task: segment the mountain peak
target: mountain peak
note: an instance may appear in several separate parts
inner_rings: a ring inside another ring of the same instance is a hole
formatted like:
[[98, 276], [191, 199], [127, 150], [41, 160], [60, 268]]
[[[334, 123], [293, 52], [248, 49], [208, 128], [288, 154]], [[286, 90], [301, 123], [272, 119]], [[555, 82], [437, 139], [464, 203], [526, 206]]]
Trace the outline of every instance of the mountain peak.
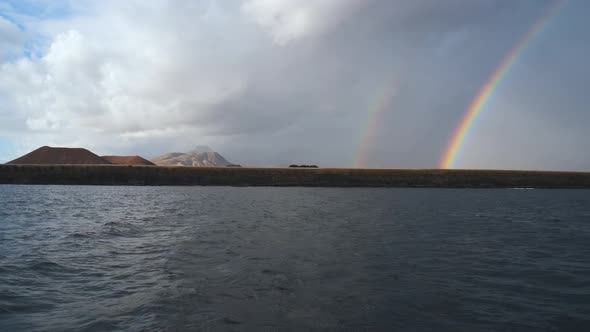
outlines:
[[210, 151], [204, 151], [198, 147], [199, 148], [185, 154], [181, 153], [169, 153], [152, 160], [156, 165], [167, 166], [182, 166], [205, 167], [222, 167], [232, 164], [218, 153], [207, 147]]
[[7, 163], [8, 164], [87, 164], [111, 164], [110, 162], [103, 159], [86, 149], [79, 148], [53, 147], [43, 146], [27, 154]]
[[204, 145], [197, 145], [194, 149], [189, 152], [199, 154], [201, 153], [208, 152], [215, 152], [213, 149], [208, 146]]

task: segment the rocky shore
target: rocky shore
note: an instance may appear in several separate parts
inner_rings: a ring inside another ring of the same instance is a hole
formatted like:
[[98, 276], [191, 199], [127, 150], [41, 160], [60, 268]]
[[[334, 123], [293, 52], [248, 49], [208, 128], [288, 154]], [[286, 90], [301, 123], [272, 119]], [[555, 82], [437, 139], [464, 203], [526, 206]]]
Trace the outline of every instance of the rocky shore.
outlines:
[[77, 185], [184, 185], [257, 186], [298, 186], [321, 187], [427, 187], [450, 188], [590, 188], [590, 173], [576, 172], [525, 171], [509, 170], [473, 170], [357, 169], [313, 168], [267, 168], [181, 167], [100, 165], [6, 165], [0, 165], [0, 184], [54, 184]]

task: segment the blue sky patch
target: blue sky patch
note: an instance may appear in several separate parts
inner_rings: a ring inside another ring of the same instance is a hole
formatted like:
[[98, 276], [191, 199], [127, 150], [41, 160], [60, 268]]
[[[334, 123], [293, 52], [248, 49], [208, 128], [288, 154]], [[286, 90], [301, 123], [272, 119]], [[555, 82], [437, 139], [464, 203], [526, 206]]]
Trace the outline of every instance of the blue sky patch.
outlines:
[[67, 17], [71, 15], [72, 11], [67, 1], [55, 1], [45, 2], [26, 0], [0, 0], [0, 6], [3, 10], [8, 9], [2, 16], [20, 25], [21, 24], [15, 16], [19, 16], [22, 15], [42, 19]]
[[0, 163], [3, 163], [9, 161], [14, 156], [15, 150], [15, 146], [11, 141], [4, 138], [0, 137]]

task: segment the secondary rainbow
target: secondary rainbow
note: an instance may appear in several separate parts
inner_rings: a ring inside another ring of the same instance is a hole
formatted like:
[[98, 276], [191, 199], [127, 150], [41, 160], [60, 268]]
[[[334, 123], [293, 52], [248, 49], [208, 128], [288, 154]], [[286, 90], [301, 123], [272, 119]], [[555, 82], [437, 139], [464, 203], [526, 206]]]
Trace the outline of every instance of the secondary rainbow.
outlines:
[[359, 168], [366, 168], [370, 152], [371, 147], [374, 146], [376, 134], [378, 131], [379, 124], [383, 114], [387, 111], [391, 109], [393, 99], [397, 92], [396, 84], [388, 83], [380, 94], [373, 105], [370, 109], [366, 124], [363, 128], [365, 129], [361, 133], [361, 138], [355, 154], [354, 167]]
[[555, 16], [562, 4], [566, 0], [558, 0], [552, 5], [542, 17], [538, 19], [519, 41], [504, 58], [471, 102], [448, 143], [439, 163], [439, 167], [444, 169], [453, 168], [456, 159], [464, 144], [469, 132], [478, 116], [487, 103], [500, 82], [534, 37], [539, 34], [550, 19]]

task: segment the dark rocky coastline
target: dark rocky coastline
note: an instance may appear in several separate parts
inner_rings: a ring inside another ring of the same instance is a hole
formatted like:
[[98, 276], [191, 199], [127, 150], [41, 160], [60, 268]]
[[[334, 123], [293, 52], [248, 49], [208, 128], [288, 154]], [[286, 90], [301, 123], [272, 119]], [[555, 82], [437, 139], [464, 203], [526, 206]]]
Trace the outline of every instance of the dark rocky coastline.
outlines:
[[590, 188], [590, 173], [576, 172], [525, 171], [507, 170], [453, 170], [375, 169], [281, 168], [237, 168], [215, 167], [169, 167], [147, 166], [95, 165], [6, 165], [0, 165], [0, 184], [49, 184], [82, 185], [207, 185], [234, 186], [299, 186], [322, 187], [424, 187], [459, 188]]

